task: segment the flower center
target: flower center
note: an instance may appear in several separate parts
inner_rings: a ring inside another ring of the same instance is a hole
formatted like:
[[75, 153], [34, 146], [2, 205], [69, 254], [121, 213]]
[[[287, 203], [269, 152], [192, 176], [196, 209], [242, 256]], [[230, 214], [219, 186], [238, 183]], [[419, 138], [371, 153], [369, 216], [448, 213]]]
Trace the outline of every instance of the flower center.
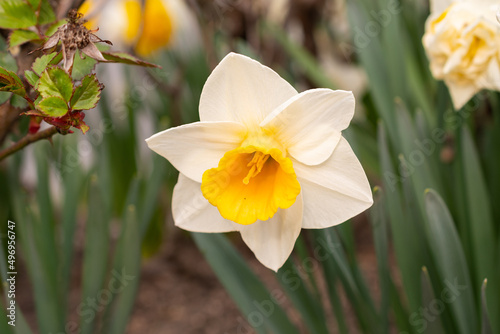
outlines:
[[300, 186], [295, 174], [292, 162], [289, 158], [285, 157], [280, 149], [274, 148], [269, 149], [251, 145], [237, 148], [226, 153], [220, 161], [218, 167], [205, 171], [202, 177], [201, 189], [204, 196], [211, 204], [217, 207], [222, 217], [243, 225], [251, 224], [259, 220], [266, 220], [272, 217], [279, 208], [285, 209], [291, 206], [300, 192]]
[[255, 152], [252, 159], [247, 165], [247, 167], [251, 167], [251, 168], [247, 175], [243, 180], [243, 184], [248, 185], [250, 178], [254, 177], [260, 173], [264, 165], [268, 159], [270, 155], [268, 154], [263, 154], [262, 152], [256, 151], [258, 152]]

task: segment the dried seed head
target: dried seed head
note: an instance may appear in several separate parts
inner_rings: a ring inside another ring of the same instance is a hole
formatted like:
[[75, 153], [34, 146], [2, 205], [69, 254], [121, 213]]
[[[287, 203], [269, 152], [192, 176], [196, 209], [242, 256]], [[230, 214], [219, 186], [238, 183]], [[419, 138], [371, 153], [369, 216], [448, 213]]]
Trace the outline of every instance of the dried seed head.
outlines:
[[102, 54], [93, 43], [102, 42], [112, 45], [110, 41], [101, 39], [93, 33], [97, 31], [90, 31], [83, 25], [86, 21], [82, 19], [82, 14], [77, 12], [76, 10], [71, 10], [68, 16], [68, 23], [63, 25], [49, 38], [41, 49], [45, 51], [53, 48], [61, 41], [63, 55], [64, 67], [66, 72], [70, 73], [73, 65], [74, 56], [77, 50], [80, 50], [88, 56], [102, 62], [106, 61]]

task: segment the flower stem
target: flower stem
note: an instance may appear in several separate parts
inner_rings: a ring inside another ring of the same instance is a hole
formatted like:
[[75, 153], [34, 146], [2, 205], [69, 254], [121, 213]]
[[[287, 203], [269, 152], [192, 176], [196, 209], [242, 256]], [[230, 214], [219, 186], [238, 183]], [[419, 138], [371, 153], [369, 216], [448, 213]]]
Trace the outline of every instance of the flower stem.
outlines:
[[53, 127], [40, 131], [35, 134], [28, 134], [17, 142], [12, 145], [4, 150], [0, 151], [0, 161], [12, 154], [20, 150], [25, 147], [31, 143], [44, 139], [48, 139], [58, 132], [56, 128], [57, 127]]

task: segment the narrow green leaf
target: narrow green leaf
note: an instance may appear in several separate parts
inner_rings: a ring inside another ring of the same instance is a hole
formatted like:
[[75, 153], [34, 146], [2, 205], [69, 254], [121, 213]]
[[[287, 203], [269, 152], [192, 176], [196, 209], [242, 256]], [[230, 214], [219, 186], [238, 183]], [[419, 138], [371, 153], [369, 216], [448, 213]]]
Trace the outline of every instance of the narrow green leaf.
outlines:
[[[423, 307], [430, 307], [434, 305], [434, 303], [438, 303], [434, 293], [431, 281], [426, 267], [423, 267], [421, 275], [422, 297], [422, 301]], [[430, 320], [426, 322], [427, 326], [423, 332], [427, 334], [441, 334], [446, 332], [443, 328], [441, 320], [440, 314], [437, 314]], [[438, 300], [442, 303], [444, 301]]]
[[321, 261], [325, 269], [325, 273], [334, 272], [336, 277], [338, 277], [344, 288], [346, 294], [354, 310], [360, 326], [363, 331], [382, 334], [373, 302], [365, 293], [365, 288], [360, 281], [358, 277], [358, 273], [353, 269], [351, 269], [341, 242], [334, 228], [330, 228], [319, 230], [313, 230], [316, 244], [319, 250], [326, 254]]
[[450, 213], [446, 205], [438, 194], [432, 190], [425, 191], [425, 206], [428, 219], [427, 227], [427, 235], [434, 260], [436, 261], [438, 273], [443, 283], [450, 295], [446, 298], [449, 299], [449, 307], [452, 309], [459, 333], [463, 334], [476, 333], [479, 327], [478, 325], [472, 284], [470, 280], [468, 267], [460, 240]]
[[54, 96], [50, 96], [42, 99], [36, 106], [41, 112], [46, 115], [52, 117], [61, 117], [67, 114], [69, 109], [66, 102], [60, 98]]
[[20, 78], [13, 72], [7, 70], [1, 67], [0, 68], [0, 91], [11, 92], [17, 95], [24, 97], [26, 93], [24, 86]]
[[482, 319], [481, 334], [493, 334], [493, 332], [490, 323], [490, 319], [488, 313], [487, 299], [486, 296], [487, 279], [486, 278], [483, 282], [481, 290], [481, 301]]
[[[308, 328], [311, 333], [328, 333], [328, 330], [326, 326], [326, 321], [321, 303], [321, 300], [314, 298], [301, 277], [299, 270], [304, 270], [304, 268], [294, 264], [289, 258], [278, 272], [277, 275], [278, 280], [290, 299], [296, 307]], [[303, 266], [307, 265], [304, 261]]]
[[42, 75], [42, 74], [52, 61], [56, 59], [56, 56], [59, 54], [56, 52], [48, 54], [35, 59], [35, 60], [32, 66], [32, 70], [38, 75]]
[[[500, 282], [497, 280], [499, 259], [496, 253], [496, 239], [490, 199], [484, 176], [480, 162], [478, 153], [468, 128], [465, 125], [462, 129], [461, 139], [462, 141], [462, 162], [466, 189], [465, 194], [467, 205], [468, 223], [472, 245], [472, 252], [474, 273], [473, 280], [475, 286], [479, 287], [486, 277], [489, 281], [487, 294], [488, 308], [492, 314], [498, 314], [500, 311]], [[500, 331], [500, 321], [499, 317], [492, 317], [491, 324], [495, 332]]]
[[27, 28], [36, 25], [37, 19], [34, 11], [29, 4], [22, 0], [2, 0], [0, 3], [0, 28], [13, 29]]
[[9, 47], [11, 48], [25, 43], [30, 41], [40, 39], [40, 38], [37, 33], [34, 32], [29, 30], [15, 30], [10, 34], [9, 39]]
[[404, 198], [401, 188], [401, 184], [409, 181], [407, 177], [400, 176], [393, 163], [396, 159], [392, 157], [385, 129], [383, 123], [379, 121], [378, 132], [379, 153], [381, 164], [381, 168], [384, 188], [387, 199], [387, 210], [389, 217], [391, 231], [398, 267], [401, 273], [404, 288], [409, 304], [409, 308], [412, 312], [417, 311], [420, 306], [421, 294], [420, 290], [419, 277], [420, 269], [425, 262], [424, 241], [420, 233], [417, 232], [418, 228], [411, 220], [405, 217], [404, 206], [403, 202]]
[[91, 74], [93, 75], [86, 76], [82, 81], [80, 85], [76, 87], [73, 95], [71, 99], [71, 108], [74, 110], [86, 110], [94, 108], [97, 104], [100, 98], [101, 87], [97, 79], [95, 74]]
[[[116, 296], [114, 302], [114, 308], [107, 333], [112, 334], [120, 334], [125, 333], [127, 322], [132, 311], [139, 283], [141, 256], [141, 241], [140, 226], [135, 205], [129, 204], [124, 213], [123, 229], [119, 247], [116, 254], [121, 258], [115, 263], [112, 275], [119, 275], [124, 278], [123, 286], [120, 292]], [[110, 280], [109, 287], [113, 281]]]
[[37, 74], [30, 70], [26, 70], [24, 74], [26, 79], [31, 86], [34, 87], [35, 87], [39, 79], [39, 77]]
[[237, 305], [244, 316], [258, 333], [293, 334], [299, 332], [292, 324], [283, 310], [280, 305], [283, 301], [284, 295], [280, 290], [274, 290], [271, 294], [251, 270], [235, 249], [223, 235], [219, 234], [192, 233], [193, 238], [199, 248], [202, 252], [217, 276]]
[[390, 292], [390, 285], [391, 281], [390, 277], [389, 254], [389, 240], [387, 222], [388, 220], [385, 208], [385, 199], [381, 189], [375, 186], [374, 193], [374, 204], [370, 211], [376, 255], [378, 268], [380, 291], [381, 291], [379, 312], [382, 329], [383, 332], [389, 332], [389, 326]]
[[[24, 316], [19, 306], [18, 302], [16, 302], [15, 307], [15, 318], [7, 317], [7, 312], [10, 316], [10, 310], [4, 310], [3, 304], [0, 308], [0, 315], [1, 319], [7, 319], [7, 321], [0, 321], [0, 333], [4, 334], [31, 334], [32, 332], [29, 326], [26, 321]], [[5, 288], [4, 292], [5, 304], [7, 308], [11, 308], [10, 300], [7, 292], [8, 290], [7, 275], [8, 269], [7, 271], [6, 255], [4, 252], [5, 247], [1, 236], [0, 239], [0, 280]], [[15, 327], [7, 323], [12, 321], [14, 321]], [[16, 253], [19, 253], [20, 247], [16, 247]], [[6, 238], [6, 244], [10, 240]], [[11, 299], [15, 301], [15, 298]]]
[[40, 93], [42, 97], [56, 96], [61, 98], [68, 103], [71, 98], [73, 90], [73, 85], [72, 81], [70, 77], [65, 71], [60, 68], [56, 67], [52, 67], [47, 69], [41, 74], [40, 79], [35, 88]]
[[[89, 201], [88, 210], [89, 215], [86, 223], [85, 234], [85, 245], [83, 257], [82, 284], [82, 302], [84, 306], [80, 312], [81, 318], [80, 328], [82, 334], [87, 334], [94, 333], [98, 317], [97, 310], [88, 304], [88, 300], [102, 300], [98, 297], [107, 298], [100, 295], [100, 292], [103, 287], [106, 275], [108, 259], [106, 255], [109, 251], [109, 233], [108, 231], [109, 217], [106, 207], [103, 203], [102, 191], [96, 175], [91, 176], [88, 194]], [[103, 307], [99, 307], [100, 312]]]
[[102, 52], [103, 57], [109, 62], [129, 64], [130, 65], [136, 65], [146, 67], [153, 67], [160, 68], [160, 66], [155, 64], [150, 63], [142, 60], [131, 55], [123, 52]]

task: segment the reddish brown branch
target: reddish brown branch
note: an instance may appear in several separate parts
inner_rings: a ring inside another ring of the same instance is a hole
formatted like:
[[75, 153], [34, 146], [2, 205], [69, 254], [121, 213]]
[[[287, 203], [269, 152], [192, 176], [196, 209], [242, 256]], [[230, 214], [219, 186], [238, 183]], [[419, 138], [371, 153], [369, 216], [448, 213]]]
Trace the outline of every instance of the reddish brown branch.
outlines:
[[29, 134], [24, 137], [20, 140], [4, 150], [0, 151], [0, 161], [12, 154], [22, 149], [28, 145], [34, 142], [44, 139], [48, 139], [58, 132], [56, 127], [52, 127], [45, 130], [37, 132], [36, 134]]

